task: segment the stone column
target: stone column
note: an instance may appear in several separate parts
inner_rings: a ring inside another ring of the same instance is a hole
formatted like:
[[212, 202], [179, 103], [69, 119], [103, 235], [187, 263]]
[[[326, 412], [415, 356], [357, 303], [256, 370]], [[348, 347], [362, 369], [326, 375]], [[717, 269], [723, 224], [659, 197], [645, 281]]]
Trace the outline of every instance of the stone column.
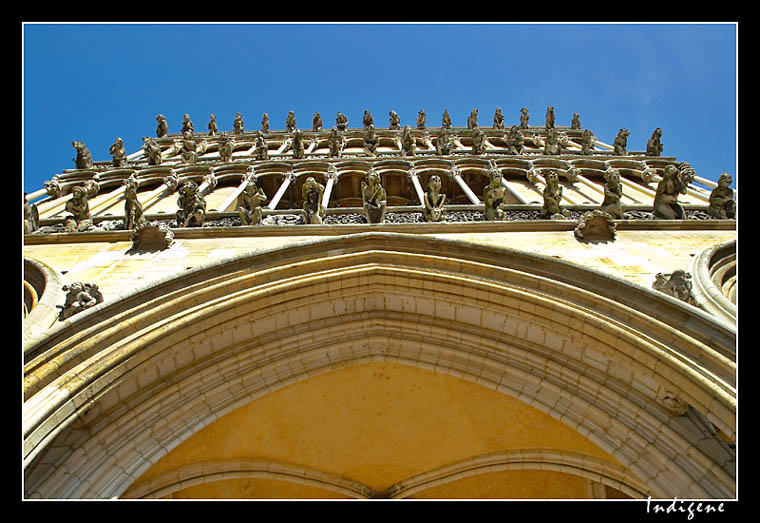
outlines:
[[411, 167], [408, 172], [408, 175], [412, 182], [419, 200], [420, 204], [424, 207], [424, 191], [419, 180], [416, 169]]
[[296, 175], [292, 171], [286, 174], [285, 174], [283, 182], [274, 196], [266, 208], [269, 209], [274, 210], [287, 189], [292, 182], [296, 180]]
[[330, 164], [328, 170], [326, 183], [322, 201], [321, 203], [323, 208], [327, 209], [330, 199], [332, 190], [335, 182], [339, 176], [336, 169], [334, 165]]
[[482, 203], [469, 187], [466, 183], [461, 177], [460, 171], [456, 166], [450, 171], [450, 175], [456, 182], [467, 196], [471, 203], [478, 205]]

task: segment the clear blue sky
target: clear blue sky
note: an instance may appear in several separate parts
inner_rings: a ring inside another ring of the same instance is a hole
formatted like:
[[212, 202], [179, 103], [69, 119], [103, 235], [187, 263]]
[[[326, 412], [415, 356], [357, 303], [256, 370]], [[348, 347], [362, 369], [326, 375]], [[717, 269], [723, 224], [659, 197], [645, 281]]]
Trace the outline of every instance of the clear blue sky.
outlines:
[[143, 136], [155, 136], [156, 114], [166, 115], [171, 132], [178, 132], [184, 113], [189, 113], [197, 131], [206, 132], [210, 112], [215, 114], [221, 130], [231, 130], [235, 112], [241, 112], [249, 130], [259, 128], [262, 113], [269, 113], [272, 129], [283, 129], [287, 112], [294, 109], [299, 128], [309, 129], [314, 111], [321, 112], [325, 126], [332, 126], [338, 110], [347, 115], [351, 127], [359, 126], [365, 108], [385, 127], [389, 110], [396, 110], [403, 124], [413, 123], [420, 108], [426, 110], [429, 126], [438, 126], [443, 109], [448, 109], [455, 126], [464, 126], [471, 110], [478, 107], [481, 125], [490, 125], [495, 108], [501, 107], [508, 125], [518, 124], [520, 107], [530, 109], [531, 124], [542, 125], [547, 105], [554, 105], [558, 125], [569, 125], [573, 113], [579, 112], [582, 126], [591, 129], [601, 141], [611, 144], [620, 127], [629, 129], [628, 150], [642, 150], [655, 127], [663, 128], [664, 155], [690, 162], [700, 176], [714, 180], [724, 171], [737, 178], [737, 25], [723, 24], [231, 24], [24, 24], [23, 31], [24, 191], [41, 189], [45, 180], [74, 166], [72, 140], [84, 141], [96, 161], [110, 161], [108, 149], [116, 137], [123, 137], [128, 154], [140, 149]]

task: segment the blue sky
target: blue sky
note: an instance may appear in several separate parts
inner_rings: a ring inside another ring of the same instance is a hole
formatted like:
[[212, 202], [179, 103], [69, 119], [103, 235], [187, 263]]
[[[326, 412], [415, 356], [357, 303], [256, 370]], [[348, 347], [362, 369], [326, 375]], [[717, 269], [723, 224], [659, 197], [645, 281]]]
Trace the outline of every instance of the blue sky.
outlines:
[[420, 108], [426, 111], [429, 126], [438, 126], [443, 109], [448, 109], [455, 126], [464, 126], [471, 110], [478, 107], [481, 125], [490, 125], [495, 108], [501, 107], [508, 125], [519, 123], [520, 107], [529, 107], [532, 125], [542, 125], [547, 105], [554, 105], [558, 125], [569, 125], [573, 113], [579, 113], [583, 128], [590, 128], [601, 141], [611, 144], [620, 127], [629, 129], [628, 150], [642, 150], [655, 127], [662, 128], [663, 155], [690, 162], [700, 176], [713, 180], [726, 171], [737, 181], [737, 25], [728, 24], [369, 24], [24, 24], [23, 29], [23, 81], [24, 191], [35, 191], [54, 175], [74, 166], [72, 140], [85, 142], [97, 162], [110, 160], [108, 149], [116, 137], [122, 137], [129, 154], [142, 147], [142, 136], [155, 136], [156, 114], [166, 115], [170, 132], [178, 132], [184, 114], [189, 113], [197, 131], [206, 131], [210, 112], [215, 114], [221, 131], [231, 130], [235, 112], [241, 112], [248, 131], [259, 128], [262, 113], [269, 113], [272, 129], [282, 129], [289, 110], [294, 110], [299, 128], [310, 129], [313, 112], [320, 112], [326, 126], [332, 126], [338, 110], [347, 115], [351, 127], [360, 126], [363, 111], [368, 108], [379, 125], [386, 126], [389, 110], [396, 110], [403, 124], [413, 123]]

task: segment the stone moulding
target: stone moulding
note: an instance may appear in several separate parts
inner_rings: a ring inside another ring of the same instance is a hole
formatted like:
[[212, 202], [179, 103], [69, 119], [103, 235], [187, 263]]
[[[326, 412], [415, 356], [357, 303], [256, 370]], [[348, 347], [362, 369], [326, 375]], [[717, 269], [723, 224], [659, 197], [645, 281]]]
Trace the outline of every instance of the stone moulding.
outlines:
[[716, 245], [701, 252], [692, 258], [687, 271], [693, 275], [692, 284], [692, 291], [698, 306], [730, 325], [735, 327], [737, 319], [737, 308], [715, 283], [712, 278], [711, 269], [715, 264], [732, 256], [736, 257], [737, 240], [730, 240], [721, 244]]
[[[735, 334], [704, 312], [619, 279], [544, 256], [441, 239], [416, 235], [366, 233], [311, 241], [216, 262], [159, 281], [73, 318], [27, 352], [25, 365], [24, 444], [27, 494], [44, 497], [114, 497], [124, 492], [137, 476], [169, 449], [213, 420], [263, 394], [316, 374], [378, 358], [454, 374], [523, 400], [577, 429], [640, 478], [657, 497], [730, 497], [736, 492], [730, 452], [710, 457], [700, 452], [686, 434], [661, 424], [669, 416], [657, 400], [662, 389], [677, 390], [684, 401], [707, 416], [727, 437], [735, 437]], [[105, 452], [82, 459], [66, 440], [82, 433]], [[47, 448], [58, 448], [60, 466], [48, 474]], [[557, 363], [556, 357], [573, 360], [561, 373], [549, 372]], [[334, 309], [348, 300], [357, 308], [349, 314]], [[622, 374], [606, 375], [607, 366], [620, 367]], [[84, 423], [84, 430], [70, 431], [74, 422]], [[644, 447], [632, 435], [651, 438]], [[154, 430], [148, 420], [160, 420], [161, 430]], [[597, 415], [613, 428], [602, 430]], [[672, 457], [673, 449], [693, 454]], [[271, 321], [276, 314], [288, 324]], [[671, 483], [673, 473], [684, 479]]]
[[174, 233], [166, 223], [160, 222], [153, 221], [149, 222], [142, 222], [137, 225], [135, 229], [131, 230], [129, 236], [132, 243], [132, 250], [162, 250], [170, 247], [174, 242]]

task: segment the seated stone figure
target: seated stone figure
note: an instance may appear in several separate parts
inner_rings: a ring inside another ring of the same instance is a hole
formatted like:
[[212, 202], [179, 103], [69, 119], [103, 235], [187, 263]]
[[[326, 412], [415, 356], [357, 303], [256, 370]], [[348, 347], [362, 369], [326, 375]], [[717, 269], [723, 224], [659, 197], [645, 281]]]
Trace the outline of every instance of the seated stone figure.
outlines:
[[72, 144], [78, 154], [74, 160], [75, 165], [77, 169], [91, 169], [93, 166], [92, 157], [89, 149], [85, 146], [83, 142], [73, 141]]
[[193, 138], [192, 132], [188, 130], [183, 132], [183, 139], [181, 143], [181, 158], [183, 163], [197, 163], [199, 158], [198, 149], [198, 145]]
[[322, 130], [323, 124], [321, 116], [319, 112], [315, 112], [313, 118], [312, 125], [313, 123], [312, 130], [314, 132], [318, 132]]
[[521, 128], [526, 129], [529, 127], [529, 110], [526, 108], [521, 108], [520, 125]]
[[424, 110], [419, 110], [416, 122], [417, 122], [417, 128], [420, 129], [425, 129], [426, 125], [426, 114]]
[[557, 130], [553, 128], [550, 128], [547, 133], [544, 142], [544, 155], [560, 155], [562, 151], [559, 134]]
[[627, 129], [620, 129], [618, 134], [615, 139], [613, 143], [613, 149], [615, 155], [624, 156], [628, 154], [627, 149], [627, 139], [630, 133]]
[[450, 128], [452, 123], [451, 120], [450, 116], [447, 110], [445, 108], [442, 117], [442, 123], [441, 127], [444, 128], [448, 129]]
[[261, 223], [262, 219], [262, 209], [261, 205], [267, 198], [263, 190], [257, 186], [255, 180], [251, 177], [242, 193], [238, 197], [238, 213], [241, 219], [242, 225], [257, 225]]
[[112, 165], [118, 167], [123, 167], [127, 166], [127, 157], [126, 150], [124, 146], [123, 141], [120, 137], [116, 137], [114, 144], [109, 147], [109, 152], [112, 156]]
[[515, 125], [510, 128], [510, 130], [505, 137], [505, 141], [507, 148], [507, 154], [514, 155], [518, 155], [522, 154], [524, 147], [524, 138], [522, 133], [516, 125]]
[[233, 133], [236, 135], [240, 135], [244, 134], [244, 130], [245, 124], [243, 119], [241, 113], [236, 113], [235, 118], [233, 124]]
[[586, 129], [582, 131], [581, 144], [581, 155], [588, 155], [592, 154], [596, 143], [596, 139], [591, 130]]
[[361, 181], [361, 190], [364, 210], [368, 223], [383, 223], [387, 204], [387, 197], [386, 192], [381, 184], [380, 177], [374, 169], [370, 169], [367, 176], [367, 182]]
[[455, 145], [447, 128], [442, 126], [441, 130], [436, 139], [436, 150], [439, 155], [449, 155], [453, 150]]
[[734, 219], [736, 214], [736, 204], [734, 198], [734, 191], [730, 187], [732, 180], [730, 173], [722, 173], [718, 180], [718, 187], [711, 192], [709, 199], [710, 203], [707, 212], [709, 215], [718, 219]]
[[267, 113], [263, 113], [262, 117], [261, 126], [261, 132], [266, 133], [268, 133], [270, 128], [269, 117]]
[[61, 310], [59, 314], [59, 320], [64, 320], [82, 311], [95, 306], [103, 301], [103, 297], [96, 284], [86, 284], [78, 281], [62, 287], [66, 294], [64, 305], [57, 305]]
[[472, 129], [478, 127], [478, 109], [473, 109], [467, 119], [467, 127], [468, 129]]
[[505, 128], [504, 119], [501, 108], [497, 108], [495, 112], [494, 117], [493, 127], [496, 129], [503, 129]]
[[413, 156], [415, 153], [416, 145], [416, 141], [414, 137], [410, 126], [407, 124], [402, 132], [401, 139], [401, 143], [402, 155], [407, 156]]
[[545, 119], [545, 129], [553, 129], [555, 126], [555, 115], [553, 106], [548, 106]]
[[472, 154], [477, 155], [481, 155], [485, 154], [487, 146], [486, 143], [487, 137], [483, 130], [476, 126], [472, 129]]
[[168, 135], [168, 124], [166, 118], [160, 114], [156, 116], [157, 124], [157, 128], [156, 133], [159, 138], [163, 137]]
[[206, 202], [199, 190], [198, 184], [191, 180], [185, 183], [180, 189], [180, 195], [178, 199], [178, 205], [179, 209], [176, 214], [177, 224], [178, 227], [188, 227], [195, 226], [202, 227], [205, 219]]
[[144, 154], [147, 159], [149, 165], [160, 165], [162, 162], [161, 148], [156, 142], [156, 141], [149, 137], [144, 137], [143, 140], [144, 143], [143, 148]]
[[231, 161], [232, 156], [234, 148], [233, 142], [231, 138], [226, 133], [222, 133], [219, 143], [218, 148], [218, 152], [220, 161], [225, 162]]
[[365, 133], [363, 139], [363, 144], [365, 153], [372, 156], [377, 156], [377, 148], [379, 143], [379, 139], [377, 136], [375, 127], [373, 124], [369, 124], [366, 128]]
[[302, 187], [302, 195], [304, 199], [303, 207], [307, 224], [322, 224], [325, 210], [322, 204], [322, 200], [325, 187], [313, 177], [309, 177], [304, 183]]
[[266, 142], [263, 137], [262, 131], [258, 131], [255, 143], [254, 153], [254, 157], [258, 160], [268, 160], [268, 147]]
[[303, 141], [303, 136], [300, 130], [296, 129], [293, 134], [291, 146], [293, 158], [298, 159], [304, 159], [305, 151]]
[[679, 194], [686, 194], [687, 190], [687, 184], [682, 181], [678, 168], [672, 164], [666, 166], [663, 171], [662, 180], [659, 182], [654, 200], [654, 214], [657, 218], [669, 220], [678, 219], [683, 219], [685, 216], [683, 209], [677, 200]]
[[559, 183], [558, 172], [551, 170], [543, 177], [545, 178], [546, 186], [543, 192], [543, 198], [544, 202], [540, 214], [542, 218], [561, 219], [570, 217], [570, 212], [560, 206], [563, 189]]
[[286, 120], [286, 131], [289, 132], [293, 132], [296, 128], [296, 120], [294, 115], [294, 111], [290, 110], [288, 114]]
[[389, 114], [389, 128], [393, 130], [397, 130], [400, 129], [400, 119], [397, 114], [394, 110], [391, 110]]
[[423, 216], [426, 221], [431, 222], [436, 222], [445, 221], [446, 213], [444, 206], [446, 199], [446, 195], [441, 193], [441, 178], [437, 175], [432, 175], [428, 183], [428, 189], [424, 194], [424, 201]]
[[218, 125], [216, 121], [216, 117], [214, 113], [210, 114], [210, 120], [208, 126], [208, 132], [209, 136], [215, 136], [218, 132]]
[[580, 120], [579, 115], [578, 113], [574, 113], [571, 121], [571, 125], [570, 128], [576, 130], [582, 129], [581, 128], [581, 124]]
[[194, 132], [194, 125], [190, 118], [188, 114], [184, 114], [183, 117], [183, 121], [181, 129], [181, 133], [184, 135], [187, 131], [188, 132], [192, 135]]
[[501, 172], [494, 166], [488, 171], [489, 183], [484, 188], [483, 194], [484, 200], [484, 219], [487, 221], [499, 221], [505, 219], [504, 201], [507, 195], [506, 187], [503, 185]]
[[612, 168], [608, 168], [604, 175], [605, 182], [605, 194], [604, 199], [601, 205], [600, 210], [609, 214], [618, 219], [623, 219], [623, 209], [620, 202], [623, 192], [622, 186], [620, 182], [619, 170]]
[[660, 128], [656, 128], [647, 143], [646, 152], [646, 156], [660, 156], [663, 149], [663, 146], [661, 142], [662, 131]]
[[65, 210], [72, 214], [64, 218], [64, 230], [68, 232], [80, 232], [86, 230], [94, 224], [90, 212], [88, 200], [90, 196], [97, 194], [99, 188], [96, 182], [88, 182], [87, 185], [73, 187], [72, 198], [65, 204]]
[[343, 136], [340, 133], [337, 126], [333, 126], [330, 132], [328, 139], [329, 156], [334, 157], [341, 158], [344, 144]]
[[338, 111], [336, 118], [336, 127], [341, 131], [346, 131], [348, 128], [348, 120], [346, 116], [342, 113]]
[[369, 126], [374, 124], [374, 120], [369, 110], [365, 110], [364, 112], [363, 119], [363, 128], [366, 130]]

